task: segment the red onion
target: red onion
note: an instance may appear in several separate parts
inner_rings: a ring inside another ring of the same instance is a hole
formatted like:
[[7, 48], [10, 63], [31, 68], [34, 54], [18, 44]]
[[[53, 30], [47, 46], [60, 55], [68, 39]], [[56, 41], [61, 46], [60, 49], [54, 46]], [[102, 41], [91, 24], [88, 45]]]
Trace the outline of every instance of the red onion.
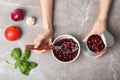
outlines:
[[24, 16], [23, 11], [24, 10], [17, 8], [19, 9], [15, 9], [11, 14], [11, 18], [13, 21], [17, 21], [22, 20]]

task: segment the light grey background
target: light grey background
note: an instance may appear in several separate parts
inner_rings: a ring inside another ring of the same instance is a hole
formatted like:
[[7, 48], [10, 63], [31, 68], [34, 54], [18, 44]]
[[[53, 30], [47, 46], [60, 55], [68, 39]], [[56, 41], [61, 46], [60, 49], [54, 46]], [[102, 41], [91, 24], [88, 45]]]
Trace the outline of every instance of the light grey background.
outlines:
[[[108, 30], [114, 35], [116, 42], [116, 43], [113, 47], [109, 49], [108, 53], [102, 57], [98, 59], [92, 56], [89, 56], [81, 44], [82, 48], [81, 53], [79, 57], [75, 62], [68, 64], [63, 64], [56, 61], [53, 57], [51, 52], [47, 52], [46, 54], [37, 54], [33, 52], [29, 60], [31, 61], [35, 61], [38, 63], [38, 67], [32, 70], [29, 76], [25, 76], [20, 73], [19, 69], [14, 69], [14, 67], [5, 63], [6, 59], [7, 60], [12, 63], [14, 63], [14, 60], [10, 58], [10, 53], [13, 48], [18, 47], [22, 49], [22, 52], [24, 49], [26, 44], [33, 44], [33, 42], [34, 38], [38, 35], [41, 29], [42, 23], [41, 14], [39, 4], [39, 0], [0, 0], [0, 80], [120, 80], [120, 28], [120, 0], [113, 0], [112, 4], [109, 18], [108, 23]], [[82, 45], [82, 38], [89, 32], [96, 19], [98, 15], [99, 5], [99, 0], [55, 0], [54, 9], [54, 29], [55, 33], [54, 34], [54, 38], [62, 34], [70, 34], [76, 37]], [[33, 26], [29, 26], [25, 24], [25, 18], [23, 21], [15, 22], [10, 19], [10, 13], [16, 8], [23, 8], [26, 12], [26, 16], [35, 16], [37, 19], [37, 23]], [[4, 36], [4, 31], [7, 27], [13, 25], [15, 25], [20, 27], [22, 31], [22, 37], [18, 40], [14, 42], [7, 41]]]

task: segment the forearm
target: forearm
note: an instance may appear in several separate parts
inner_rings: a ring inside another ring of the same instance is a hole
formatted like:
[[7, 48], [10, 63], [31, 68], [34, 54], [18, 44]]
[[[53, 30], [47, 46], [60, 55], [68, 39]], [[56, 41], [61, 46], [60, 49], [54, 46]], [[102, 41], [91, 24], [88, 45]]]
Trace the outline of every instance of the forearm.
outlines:
[[43, 23], [44, 28], [51, 28], [52, 26], [52, 14], [53, 4], [53, 0], [40, 0], [41, 10]]
[[104, 21], [106, 21], [108, 17], [108, 14], [110, 6], [112, 0], [100, 0], [100, 4], [99, 17], [98, 18]]

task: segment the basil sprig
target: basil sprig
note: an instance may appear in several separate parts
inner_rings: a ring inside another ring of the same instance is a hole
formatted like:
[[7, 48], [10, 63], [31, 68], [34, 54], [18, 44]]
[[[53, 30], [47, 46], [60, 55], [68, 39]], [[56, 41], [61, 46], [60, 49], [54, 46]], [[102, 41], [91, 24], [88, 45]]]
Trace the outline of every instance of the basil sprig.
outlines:
[[26, 60], [29, 59], [31, 53], [30, 50], [26, 50], [25, 49], [24, 54], [22, 54], [20, 48], [14, 48], [11, 53], [11, 58], [12, 58], [17, 61], [15, 62], [14, 66], [16, 68], [14, 69], [19, 68], [21, 73], [28, 76], [30, 72], [33, 68], [37, 67], [38, 64], [35, 62], [30, 62]]

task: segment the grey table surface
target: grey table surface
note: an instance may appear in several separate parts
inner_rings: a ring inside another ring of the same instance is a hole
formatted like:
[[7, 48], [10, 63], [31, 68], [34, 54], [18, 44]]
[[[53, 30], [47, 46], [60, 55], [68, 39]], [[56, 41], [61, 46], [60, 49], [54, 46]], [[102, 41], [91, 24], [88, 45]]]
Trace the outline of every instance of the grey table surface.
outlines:
[[[82, 45], [81, 44], [81, 53], [78, 59], [72, 63], [68, 64], [63, 64], [59, 62], [56, 61], [53, 57], [51, 52], [47, 52], [46, 54], [36, 54], [33, 51], [29, 60], [34, 61], [38, 63], [38, 67], [34, 69], [31, 71], [29, 76], [25, 76], [20, 73], [19, 69], [14, 69], [14, 67], [5, 63], [6, 59], [7, 60], [12, 63], [14, 63], [14, 60], [10, 58], [10, 53], [13, 48], [18, 47], [22, 49], [22, 52], [25, 48], [25, 44], [32, 44], [34, 40], [34, 39], [40, 31], [42, 27], [42, 21], [40, 8], [39, 4], [39, 0], [0, 0], [0, 80], [120, 80], [120, 34], [120, 21], [119, 23], [120, 17], [120, 0], [113, 0], [110, 12], [108, 23], [108, 30], [114, 35], [116, 43], [115, 44], [112, 48], [110, 48], [106, 55], [98, 59], [97, 59], [93, 56], [89, 56]], [[62, 34], [69, 34], [75, 36], [79, 41], [82, 44], [82, 40], [85, 35], [89, 32], [96, 19], [98, 15], [99, 5], [99, 0], [55, 0], [54, 5], [54, 21], [53, 25], [54, 29], [54, 39], [58, 36]], [[25, 20], [17, 22], [12, 21], [10, 18], [10, 13], [16, 8], [23, 8], [26, 12], [26, 16], [35, 16], [37, 19], [37, 23], [33, 26], [29, 26], [25, 24]], [[14, 42], [7, 41], [4, 36], [4, 31], [7, 27], [12, 25], [19, 26], [22, 30], [22, 37], [18, 40]]]

